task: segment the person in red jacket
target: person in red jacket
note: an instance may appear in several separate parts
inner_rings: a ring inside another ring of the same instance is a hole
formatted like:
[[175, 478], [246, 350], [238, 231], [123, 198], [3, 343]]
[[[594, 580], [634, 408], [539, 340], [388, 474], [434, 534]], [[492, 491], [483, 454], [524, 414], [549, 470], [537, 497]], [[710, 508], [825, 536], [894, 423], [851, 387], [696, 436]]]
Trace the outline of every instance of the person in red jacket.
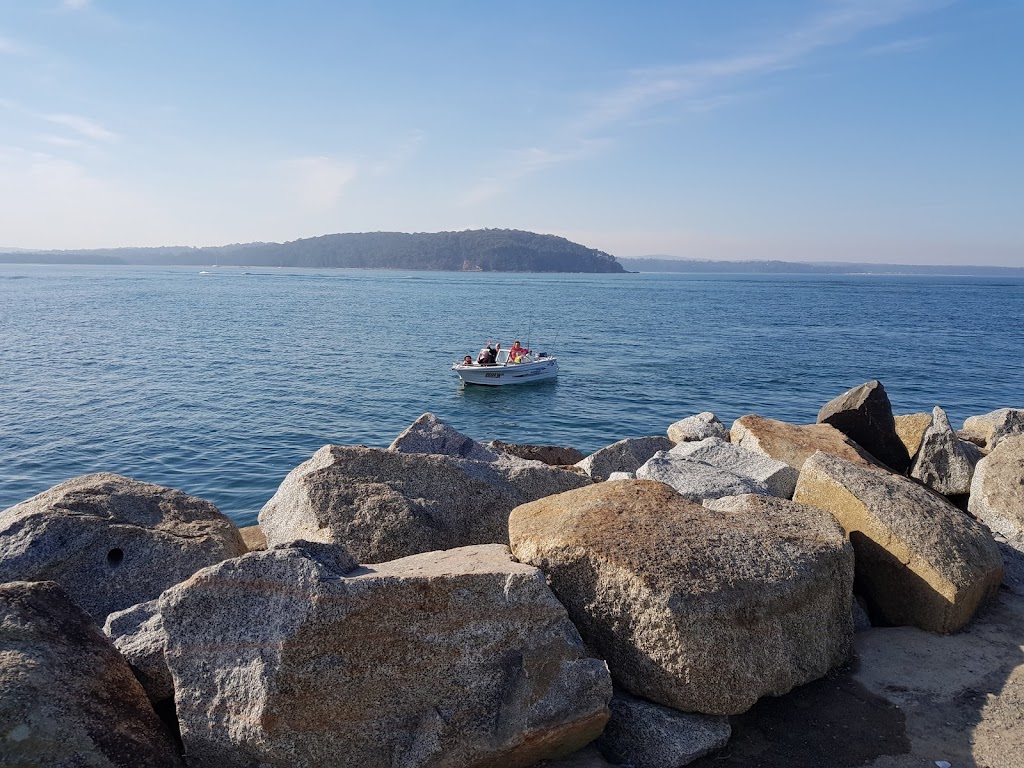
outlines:
[[520, 362], [522, 358], [530, 354], [530, 350], [525, 348], [520, 345], [520, 341], [516, 339], [510, 349], [509, 360], [515, 363]]

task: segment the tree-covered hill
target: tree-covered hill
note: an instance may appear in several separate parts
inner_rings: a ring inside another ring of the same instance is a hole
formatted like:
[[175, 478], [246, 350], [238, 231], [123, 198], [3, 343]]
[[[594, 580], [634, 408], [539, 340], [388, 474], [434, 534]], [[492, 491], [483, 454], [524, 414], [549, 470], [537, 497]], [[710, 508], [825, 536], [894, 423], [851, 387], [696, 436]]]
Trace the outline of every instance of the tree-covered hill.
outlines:
[[156, 265], [205, 265], [278, 266], [328, 268], [350, 267], [367, 268], [464, 271], [564, 272], [624, 272], [623, 267], [611, 255], [556, 236], [516, 230], [486, 229], [435, 233], [401, 233], [389, 232], [334, 234], [282, 243], [256, 243], [200, 248], [181, 247], [104, 249], [81, 251], [41, 251], [0, 254], [0, 262], [135, 264]]

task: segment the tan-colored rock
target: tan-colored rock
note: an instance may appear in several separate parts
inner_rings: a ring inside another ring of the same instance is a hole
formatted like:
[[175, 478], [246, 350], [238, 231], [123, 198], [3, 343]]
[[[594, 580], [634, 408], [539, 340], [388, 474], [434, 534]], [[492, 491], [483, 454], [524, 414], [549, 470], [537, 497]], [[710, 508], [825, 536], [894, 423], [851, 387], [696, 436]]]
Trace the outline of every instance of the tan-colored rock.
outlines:
[[932, 423], [932, 413], [915, 413], [914, 414], [898, 415], [894, 417], [896, 433], [906, 448], [911, 460], [915, 458], [923, 440], [925, 433]]
[[993, 451], [977, 464], [972, 482], [968, 507], [971, 514], [1008, 539], [1015, 540], [1024, 537], [1024, 435], [1012, 435], [1000, 440]]
[[819, 451], [804, 464], [793, 500], [832, 512], [847, 532], [856, 551], [857, 577], [873, 607], [892, 625], [910, 625], [936, 632], [953, 633], [968, 623], [978, 608], [995, 594], [1003, 574], [1000, 552], [988, 531], [937, 494], [902, 476], [860, 466]]
[[268, 547], [267, 538], [258, 525], [252, 525], [238, 529], [246, 546], [248, 551], [265, 551]]
[[746, 710], [762, 695], [778, 695], [822, 675], [846, 660], [852, 639], [852, 549], [831, 514], [768, 496], [744, 496], [728, 511], [706, 509], [682, 498], [666, 485], [652, 481], [622, 479], [550, 497], [516, 508], [510, 517], [510, 538], [516, 558], [542, 568], [588, 645], [608, 661], [614, 680], [630, 693], [676, 709], [713, 714], [735, 714]]
[[174, 677], [177, 710], [189, 765], [240, 768], [261, 765], [318, 768], [501, 766], [519, 768], [574, 752], [596, 737], [607, 722], [612, 688], [605, 662], [591, 656], [538, 569], [513, 561], [506, 546], [488, 545], [423, 554], [357, 569], [339, 545], [304, 544], [250, 554], [205, 570], [162, 594], [159, 605], [167, 635], [166, 659]]
[[828, 424], [796, 425], [751, 414], [737, 419], [730, 429], [730, 442], [745, 449], [757, 452], [784, 462], [797, 469], [801, 469], [805, 461], [818, 450], [864, 466], [878, 466], [878, 462], [853, 441], [838, 430]]
[[101, 626], [108, 614], [158, 597], [163, 590], [211, 564], [246, 553], [246, 548], [235, 524], [208, 501], [178, 491], [110, 473], [98, 473], [71, 479], [0, 513], [0, 581], [25, 580], [52, 580], [58, 582], [77, 604], [89, 612]]
[[12, 768], [132, 768], [136, 766], [175, 768], [181, 765], [176, 748], [126, 662], [88, 614], [76, 605], [55, 582], [9, 582], [0, 585], [0, 765]]

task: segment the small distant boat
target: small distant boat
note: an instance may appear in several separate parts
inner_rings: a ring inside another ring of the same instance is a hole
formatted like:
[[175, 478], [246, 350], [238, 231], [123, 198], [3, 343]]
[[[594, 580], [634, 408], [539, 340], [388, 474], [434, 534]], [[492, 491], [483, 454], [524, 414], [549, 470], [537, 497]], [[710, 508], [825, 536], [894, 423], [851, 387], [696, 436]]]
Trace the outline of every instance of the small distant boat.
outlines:
[[464, 383], [489, 386], [498, 386], [529, 383], [550, 379], [557, 377], [559, 369], [556, 357], [544, 353], [530, 354], [520, 358], [519, 362], [509, 361], [509, 349], [503, 349], [498, 352], [495, 365], [483, 365], [476, 363], [466, 364], [462, 362], [455, 362], [452, 367]]
[[204, 275], [211, 274], [209, 271], [203, 270], [199, 272], [200, 275]]

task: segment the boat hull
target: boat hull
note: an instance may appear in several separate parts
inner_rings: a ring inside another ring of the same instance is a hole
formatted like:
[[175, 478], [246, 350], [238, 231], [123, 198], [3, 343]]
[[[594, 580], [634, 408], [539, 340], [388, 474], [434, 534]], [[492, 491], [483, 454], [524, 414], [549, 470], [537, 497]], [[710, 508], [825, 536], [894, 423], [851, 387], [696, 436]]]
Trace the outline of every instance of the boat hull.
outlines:
[[513, 364], [490, 366], [474, 366], [459, 365], [453, 366], [453, 370], [457, 373], [464, 383], [485, 386], [504, 386], [509, 385], [531, 383], [555, 378], [558, 374], [558, 361], [552, 358], [530, 363]]

